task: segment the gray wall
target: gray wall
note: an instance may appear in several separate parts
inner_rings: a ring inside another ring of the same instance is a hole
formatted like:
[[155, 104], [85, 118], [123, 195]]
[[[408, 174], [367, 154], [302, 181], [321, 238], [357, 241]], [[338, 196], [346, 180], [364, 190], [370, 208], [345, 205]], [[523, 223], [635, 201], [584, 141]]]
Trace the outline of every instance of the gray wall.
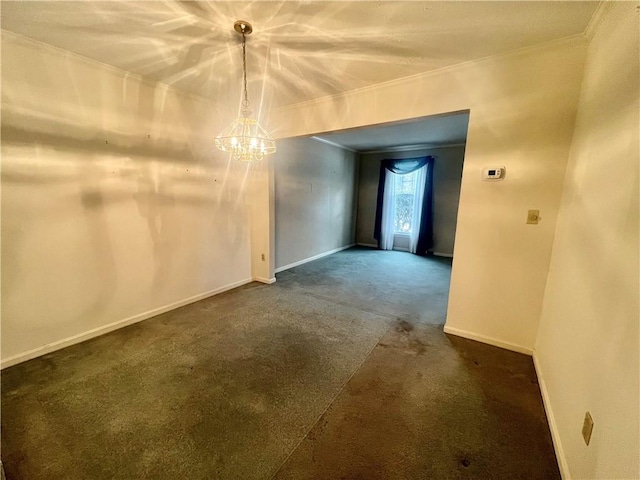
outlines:
[[309, 138], [282, 139], [278, 143], [278, 151], [273, 158], [275, 187], [275, 265], [276, 269], [355, 243], [358, 166], [357, 154]]
[[[441, 254], [452, 255], [453, 251], [462, 172], [464, 156], [464, 146], [456, 146], [412, 151], [361, 154], [360, 164], [359, 195], [357, 218], [356, 240], [358, 244], [373, 245], [378, 244], [373, 237], [380, 163], [383, 159], [392, 158], [408, 158], [429, 155], [437, 157], [434, 166], [434, 252]], [[400, 246], [398, 242], [394, 242], [395, 247]]]

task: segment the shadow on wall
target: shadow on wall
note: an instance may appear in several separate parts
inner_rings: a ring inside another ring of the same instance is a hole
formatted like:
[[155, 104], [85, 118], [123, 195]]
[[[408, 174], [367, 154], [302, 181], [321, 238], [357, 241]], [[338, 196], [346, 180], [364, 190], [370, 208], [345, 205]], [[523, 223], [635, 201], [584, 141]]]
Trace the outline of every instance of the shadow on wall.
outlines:
[[244, 180], [249, 168], [213, 151], [212, 106], [206, 102], [64, 54], [3, 41], [2, 136], [2, 248], [3, 359], [8, 358], [249, 278], [249, 228]]

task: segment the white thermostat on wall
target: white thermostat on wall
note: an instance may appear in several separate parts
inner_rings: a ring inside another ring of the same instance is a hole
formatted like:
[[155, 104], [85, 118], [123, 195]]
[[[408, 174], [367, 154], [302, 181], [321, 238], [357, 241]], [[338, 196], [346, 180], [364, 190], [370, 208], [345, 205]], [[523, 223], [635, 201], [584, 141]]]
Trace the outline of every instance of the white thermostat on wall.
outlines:
[[505, 166], [501, 167], [484, 167], [482, 171], [482, 180], [486, 181], [490, 181], [503, 180], [506, 172]]

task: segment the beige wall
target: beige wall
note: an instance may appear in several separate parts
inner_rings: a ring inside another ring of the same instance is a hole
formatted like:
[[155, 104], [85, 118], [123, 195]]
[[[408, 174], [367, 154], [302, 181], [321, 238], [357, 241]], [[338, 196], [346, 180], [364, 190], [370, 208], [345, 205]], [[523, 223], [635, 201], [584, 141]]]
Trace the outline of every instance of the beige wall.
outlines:
[[[407, 158], [431, 155], [436, 157], [433, 172], [434, 180], [433, 204], [434, 242], [433, 251], [438, 254], [449, 255], [453, 254], [461, 180], [464, 158], [464, 146], [452, 146], [411, 151], [380, 152], [361, 154], [360, 171], [358, 209], [356, 237], [358, 243], [366, 245], [377, 245], [377, 241], [373, 238], [375, 219], [380, 163], [383, 159], [396, 158]], [[394, 240], [394, 247], [408, 250], [409, 244], [408, 237]]]
[[357, 159], [355, 153], [310, 138], [282, 139], [278, 144], [278, 151], [273, 158], [275, 185], [275, 265], [277, 270], [355, 243], [355, 222], [357, 195]]
[[[617, 2], [612, 5], [590, 44], [575, 130], [558, 221], [535, 354], [555, 438], [567, 479], [635, 479], [640, 478], [639, 322], [639, 193], [638, 184], [640, 127], [639, 116], [639, 33], [637, 2]], [[580, 434], [585, 411], [591, 411], [595, 424], [590, 445], [585, 445]]]
[[214, 152], [213, 133], [224, 127], [212, 121], [216, 109], [209, 102], [179, 93], [164, 86], [152, 84], [124, 72], [3, 32], [2, 47], [2, 354], [3, 366], [105, 331], [188, 301], [251, 280], [251, 265], [248, 211], [242, 184], [247, 169]]
[[274, 176], [273, 166], [271, 158], [265, 158], [264, 160], [251, 166], [247, 173], [245, 193], [246, 191], [249, 201], [249, 212], [251, 247], [251, 272], [254, 280], [269, 284], [275, 282], [275, 256], [274, 252], [275, 236], [275, 220], [274, 215], [275, 209]]
[[[565, 41], [505, 56], [488, 59], [286, 108], [275, 112], [274, 124], [280, 126], [279, 136], [302, 135], [470, 109], [470, 116], [460, 199], [448, 313], [446, 327], [448, 331], [526, 352], [533, 350], [541, 308], [555, 226], [583, 71], [586, 42], [581, 36]], [[501, 182], [481, 182], [481, 168], [492, 165], [507, 166], [507, 178]], [[543, 220], [538, 226], [526, 225], [527, 209], [540, 209]]]

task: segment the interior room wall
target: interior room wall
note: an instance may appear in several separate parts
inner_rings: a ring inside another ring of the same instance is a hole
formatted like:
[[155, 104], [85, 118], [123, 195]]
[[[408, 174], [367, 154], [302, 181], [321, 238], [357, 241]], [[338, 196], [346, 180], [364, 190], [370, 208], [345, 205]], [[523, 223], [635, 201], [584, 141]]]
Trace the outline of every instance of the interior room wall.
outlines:
[[[581, 35], [503, 56], [494, 57], [283, 108], [274, 112], [274, 124], [279, 126], [278, 136], [293, 136], [325, 132], [452, 112], [470, 111], [470, 115], [460, 198], [446, 331], [530, 354], [535, 341], [548, 269], [555, 226], [575, 117], [586, 52], [586, 41]], [[481, 182], [481, 170], [487, 166], [506, 166], [506, 178], [499, 182]], [[542, 220], [538, 225], [526, 225], [527, 209], [539, 209]]]
[[[555, 236], [540, 325], [534, 354], [558, 453], [567, 478], [640, 478], [640, 416], [639, 245], [639, 172], [640, 86], [638, 2], [613, 2], [606, 6], [600, 25], [590, 43], [578, 114]], [[582, 441], [581, 430], [586, 410], [590, 412], [595, 422], [589, 447]]]
[[[357, 243], [364, 245], [378, 245], [373, 235], [374, 229], [380, 164], [382, 160], [387, 159], [410, 158], [430, 155], [437, 157], [433, 168], [434, 184], [433, 192], [434, 202], [433, 208], [434, 224], [434, 244], [433, 251], [439, 255], [452, 256], [454, 244], [457, 216], [464, 157], [464, 145], [423, 149], [408, 151], [398, 151], [367, 153], [361, 154], [359, 182], [359, 193], [356, 237]], [[408, 249], [408, 242], [398, 238], [394, 243], [394, 248]]]
[[224, 126], [215, 124], [216, 110], [210, 101], [185, 95], [166, 86], [150, 83], [130, 74], [3, 31], [2, 44], [2, 362], [6, 366], [251, 280], [249, 216], [243, 189], [246, 168], [215, 152], [212, 134]]
[[278, 145], [278, 150], [272, 159], [275, 179], [275, 263], [277, 271], [355, 244], [355, 234], [357, 191], [357, 155], [353, 152], [309, 138], [282, 139]]
[[251, 166], [246, 184], [248, 191], [250, 218], [251, 258], [252, 279], [264, 283], [270, 284], [275, 282], [275, 221], [274, 217], [275, 207], [274, 172], [271, 160], [267, 158], [262, 161]]

